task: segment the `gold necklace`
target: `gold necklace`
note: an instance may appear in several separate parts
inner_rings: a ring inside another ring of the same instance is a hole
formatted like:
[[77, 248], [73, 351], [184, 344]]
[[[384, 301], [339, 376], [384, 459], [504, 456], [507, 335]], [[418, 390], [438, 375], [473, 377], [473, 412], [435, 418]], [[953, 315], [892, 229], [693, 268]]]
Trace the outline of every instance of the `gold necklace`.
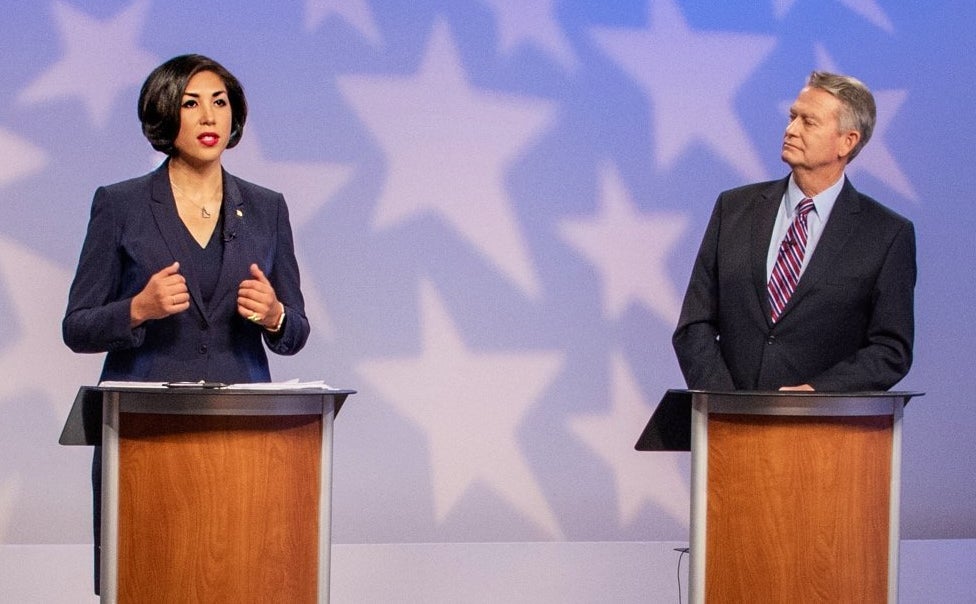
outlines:
[[[204, 219], [211, 219], [214, 214], [206, 208], [206, 204], [199, 204], [192, 199], [170, 178], [171, 185], [175, 192], [179, 195], [181, 199], [189, 203], [200, 210], [201, 216]], [[219, 206], [219, 202], [222, 198], [222, 183], [210, 198], [213, 201], [218, 201], [218, 208]]]

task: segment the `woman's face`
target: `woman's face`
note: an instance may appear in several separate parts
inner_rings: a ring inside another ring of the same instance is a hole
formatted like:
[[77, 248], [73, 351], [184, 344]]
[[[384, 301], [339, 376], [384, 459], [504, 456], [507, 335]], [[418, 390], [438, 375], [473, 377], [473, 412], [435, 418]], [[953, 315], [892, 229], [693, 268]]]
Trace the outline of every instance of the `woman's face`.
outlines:
[[180, 129], [174, 143], [178, 159], [195, 164], [203, 164], [218, 161], [229, 141], [232, 124], [232, 110], [224, 82], [218, 75], [210, 71], [201, 71], [191, 77], [188, 82], [182, 98], [180, 112]]

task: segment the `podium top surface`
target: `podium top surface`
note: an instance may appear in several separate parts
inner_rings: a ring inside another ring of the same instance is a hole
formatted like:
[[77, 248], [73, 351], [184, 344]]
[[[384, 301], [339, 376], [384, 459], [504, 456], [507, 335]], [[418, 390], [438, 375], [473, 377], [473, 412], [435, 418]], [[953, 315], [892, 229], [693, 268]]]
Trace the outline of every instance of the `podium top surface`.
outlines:
[[730, 401], [742, 400], [744, 410], [749, 404], [757, 401], [766, 402], [791, 401], [812, 407], [838, 400], [849, 400], [868, 401], [880, 399], [901, 398], [906, 405], [911, 398], [925, 395], [920, 392], [886, 391], [845, 392], [801, 391], [717, 391], [672, 389], [667, 391], [652, 415], [635, 445], [635, 449], [641, 451], [691, 451], [691, 423], [692, 399], [696, 396], [702, 396]]
[[908, 399], [923, 396], [924, 392], [910, 391], [865, 391], [843, 392], [819, 391], [800, 391], [786, 390], [764, 391], [745, 390], [723, 391], [682, 389], [671, 389], [666, 392], [690, 396], [698, 394], [708, 395], [751, 398], [760, 397], [784, 397], [819, 398], [900, 398]]
[[320, 381], [304, 382], [276, 382], [229, 384], [202, 381], [196, 382], [147, 382], [125, 381], [106, 381], [94, 386], [82, 386], [79, 390], [92, 390], [102, 392], [117, 392], [162, 393], [189, 392], [198, 394], [202, 392], [235, 395], [250, 393], [259, 394], [270, 394], [297, 393], [314, 395], [329, 394], [355, 394], [355, 390], [334, 388]]
[[79, 389], [58, 441], [63, 445], [97, 445], [101, 443], [103, 400], [107, 394], [119, 397], [123, 412], [136, 413], [171, 413], [195, 415], [296, 415], [321, 413], [321, 405], [315, 406], [325, 397], [332, 398], [334, 414], [338, 413], [348, 396], [357, 392], [355, 390], [324, 387], [298, 387], [286, 384], [266, 384], [216, 388], [197, 384], [166, 387], [162, 385], [132, 383], [128, 385], [115, 384], [95, 386], [84, 386]]

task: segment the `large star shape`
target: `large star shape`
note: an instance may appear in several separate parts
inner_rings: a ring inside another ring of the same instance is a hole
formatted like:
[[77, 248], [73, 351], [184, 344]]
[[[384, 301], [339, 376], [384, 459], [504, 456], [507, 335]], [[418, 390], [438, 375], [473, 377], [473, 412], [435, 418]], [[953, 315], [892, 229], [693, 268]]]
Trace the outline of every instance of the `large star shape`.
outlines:
[[14, 473], [11, 477], [0, 480], [0, 542], [7, 543], [6, 539], [12, 520], [9, 513], [13, 511], [16, 502], [21, 495], [23, 478], [19, 473]]
[[496, 16], [500, 47], [504, 54], [511, 55], [521, 45], [534, 46], [553, 57], [566, 69], [573, 69], [578, 66], [579, 61], [567, 37], [557, 21], [555, 11], [555, 0], [481, 0], [491, 8]]
[[356, 28], [375, 48], [382, 44], [381, 34], [366, 0], [306, 0], [305, 9], [305, 31], [313, 31], [330, 16], [335, 15], [346, 21]]
[[[224, 163], [230, 172], [282, 193], [285, 197], [293, 230], [297, 231], [308, 224], [341, 187], [347, 184], [353, 173], [353, 166], [324, 162], [277, 162], [266, 159], [260, 144], [260, 138], [250, 123], [239, 145], [224, 154]], [[334, 328], [324, 304], [324, 296], [313, 280], [306, 279], [301, 283], [306, 303], [306, 314], [314, 328], [314, 333], [328, 337], [334, 336]], [[296, 237], [296, 255], [300, 266], [311, 266], [305, 262], [304, 247], [301, 238]], [[310, 247], [314, 248], [314, 242], [309, 242]]]
[[[876, 26], [889, 33], [894, 33], [894, 27], [892, 23], [885, 12], [875, 0], [837, 0], [842, 4], [854, 12], [860, 15]], [[774, 8], [774, 13], [777, 18], [783, 18], [792, 8], [797, 0], [773, 0]]]
[[643, 30], [597, 29], [592, 33], [596, 42], [649, 96], [653, 113], [655, 150], [659, 167], [666, 170], [695, 142], [704, 143], [748, 180], [764, 180], [766, 172], [735, 109], [735, 96], [775, 46], [775, 37], [734, 33], [698, 32], [689, 28], [674, 0], [660, 0], [652, 3], [648, 10], [650, 28]]
[[[870, 140], [847, 169], [849, 174], [867, 173], [911, 201], [917, 202], [919, 197], [911, 183], [900, 167], [886, 140], [886, 133], [895, 116], [908, 95], [907, 89], [873, 91], [877, 107], [877, 117], [874, 131]], [[824, 46], [819, 43], [816, 47], [816, 53], [820, 69], [836, 73], [843, 73]]]
[[35, 103], [75, 96], [80, 97], [87, 107], [93, 123], [99, 127], [107, 126], [117, 96], [129, 87], [141, 85], [146, 76], [159, 62], [154, 55], [140, 48], [137, 40], [146, 20], [149, 4], [148, 0], [138, 0], [108, 21], [100, 21], [63, 2], [55, 2], [54, 9], [65, 52], [64, 57], [31, 83], [19, 96], [19, 103]]
[[582, 441], [611, 469], [616, 483], [618, 510], [621, 526], [626, 526], [635, 520], [643, 505], [648, 502], [655, 504], [680, 523], [687, 525], [690, 506], [686, 456], [675, 454], [638, 452], [626, 444], [636, 442], [641, 429], [647, 422], [654, 410], [644, 400], [635, 379], [620, 354], [612, 354], [611, 410], [607, 414], [577, 415], [569, 420], [569, 429]]
[[523, 417], [557, 375], [563, 363], [563, 354], [555, 351], [517, 352], [474, 352], [465, 345], [432, 284], [424, 281], [421, 287], [422, 326], [422, 350], [418, 356], [368, 361], [358, 364], [357, 371], [405, 416], [421, 427], [429, 438], [435, 507], [437, 520], [442, 522], [465, 492], [476, 483], [489, 487], [554, 538], [563, 538], [563, 533], [521, 449], [517, 432]]
[[872, 138], [855, 159], [848, 167], [848, 173], [864, 173], [869, 174], [904, 197], [914, 202], [919, 202], [918, 193], [900, 167], [886, 140], [887, 130], [907, 97], [908, 90], [882, 90], [874, 92], [877, 106], [877, 119]]
[[3, 160], [0, 164], [0, 187], [36, 173], [45, 167], [48, 161], [47, 157], [44, 151], [36, 147], [24, 139], [13, 134], [0, 127], [0, 156]]
[[293, 228], [300, 228], [308, 224], [332, 197], [349, 182], [354, 170], [352, 165], [326, 162], [274, 161], [267, 159], [262, 146], [260, 132], [249, 122], [240, 144], [223, 154], [223, 164], [233, 173], [283, 194], [286, 199]]
[[[3, 369], [3, 377], [0, 381], [0, 401], [14, 401], [22, 397], [36, 400], [39, 394], [51, 404], [50, 412], [30, 411], [33, 417], [66, 417], [78, 387], [96, 381], [102, 359], [101, 355], [75, 355], [65, 346], [51, 345], [61, 341], [60, 325], [64, 312], [64, 298], [50, 292], [67, 292], [71, 276], [67, 272], [8, 238], [0, 236], [0, 279], [10, 304], [5, 310], [4, 320], [8, 325], [7, 333], [14, 334], [0, 346], [0, 365]], [[23, 476], [15, 472], [4, 477], [0, 487], [0, 512], [13, 509], [13, 502], [25, 488]], [[56, 447], [56, 436], [50, 434], [60, 426], [36, 426], [45, 431], [52, 440], [33, 443], [28, 446], [37, 448], [39, 457], [49, 454], [51, 448]], [[0, 516], [0, 539], [9, 530], [9, 518]]]
[[438, 20], [418, 73], [409, 77], [340, 76], [339, 87], [385, 150], [390, 170], [379, 199], [374, 220], [376, 228], [388, 228], [430, 211], [450, 225], [494, 266], [530, 296], [539, 297], [540, 287], [530, 254], [505, 188], [505, 174], [516, 158], [550, 122], [555, 111], [551, 102], [477, 90], [468, 83], [446, 24]]
[[[52, 296], [50, 292], [68, 292], [71, 276], [68, 272], [6, 237], [0, 235], [0, 280], [6, 288], [14, 311], [3, 318], [14, 326], [17, 334], [13, 341], [5, 342], [0, 351], [0, 364], [5, 374], [0, 383], [0, 396], [10, 397], [24, 391], [43, 391], [56, 406], [54, 410], [67, 412], [75, 393], [73, 389], [80, 385], [90, 383], [97, 377], [102, 359], [96, 355], [76, 355], [64, 346], [54, 346], [52, 355], [52, 343], [62, 342], [61, 323], [65, 309], [65, 298]], [[37, 380], [38, 369], [57, 367], [57, 380]], [[64, 384], [72, 385], [66, 392]]]
[[668, 273], [668, 255], [686, 229], [688, 220], [684, 215], [662, 212], [640, 213], [622, 184], [618, 171], [609, 166], [601, 168], [602, 188], [599, 215], [585, 219], [564, 219], [558, 227], [561, 237], [588, 259], [598, 270], [603, 282], [603, 315], [610, 319], [619, 318], [632, 303], [642, 303], [670, 326], [677, 321], [681, 301]]

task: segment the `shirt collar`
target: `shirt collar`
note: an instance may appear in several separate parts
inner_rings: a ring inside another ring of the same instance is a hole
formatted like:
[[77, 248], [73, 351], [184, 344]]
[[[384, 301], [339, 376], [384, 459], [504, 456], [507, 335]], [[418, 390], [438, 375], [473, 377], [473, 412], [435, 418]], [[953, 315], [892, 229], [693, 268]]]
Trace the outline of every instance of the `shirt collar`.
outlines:
[[[846, 176], [843, 172], [839, 179], [829, 187], [817, 195], [813, 197], [815, 206], [813, 211], [823, 220], [829, 216], [840, 192], [844, 185]], [[806, 196], [800, 189], [796, 183], [791, 172], [787, 189], [783, 199], [788, 216], [791, 218], [795, 215], [796, 207]]]

